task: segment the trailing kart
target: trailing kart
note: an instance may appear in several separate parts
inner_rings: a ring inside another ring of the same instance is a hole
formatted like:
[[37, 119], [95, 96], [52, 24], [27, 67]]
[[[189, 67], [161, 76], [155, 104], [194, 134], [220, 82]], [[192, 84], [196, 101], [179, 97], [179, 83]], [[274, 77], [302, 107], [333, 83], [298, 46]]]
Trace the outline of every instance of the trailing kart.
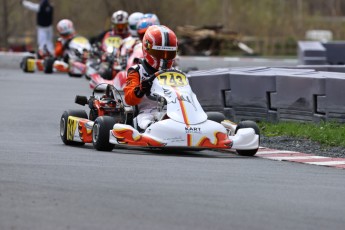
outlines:
[[[124, 105], [121, 93], [112, 85], [107, 85], [106, 88], [105, 94], [100, 97], [95, 95], [96, 87], [89, 99], [84, 96], [77, 95], [74, 102], [83, 106], [88, 105], [90, 110], [88, 116], [85, 110], [68, 110], [63, 113], [60, 120], [60, 136], [63, 142], [67, 145], [82, 145], [86, 143], [90, 143], [99, 135], [97, 132], [93, 132], [93, 128], [99, 124], [106, 122], [106, 126], [101, 126], [108, 131], [104, 133], [109, 136], [109, 132], [115, 123], [121, 123], [132, 124], [132, 120], [133, 111], [131, 106]], [[104, 146], [97, 146], [97, 149], [104, 150], [108, 150], [105, 144]]]
[[80, 77], [84, 75], [86, 70], [86, 62], [88, 58], [91, 49], [91, 45], [88, 40], [88, 39], [82, 36], [76, 36], [69, 41], [68, 46], [62, 59], [57, 59], [53, 57], [49, 57], [44, 60], [44, 67], [43, 71], [46, 73], [61, 72], [65, 72], [69, 74], [69, 76], [73, 76]]
[[195, 95], [192, 91], [187, 78], [185, 74], [176, 70], [168, 70], [158, 72], [149, 79], [152, 81], [151, 96], [156, 98], [158, 110], [155, 115], [155, 122], [143, 132], [138, 127], [135, 118], [132, 123], [125, 122], [121, 119], [119, 123], [112, 116], [105, 116], [99, 117], [93, 122], [86, 119], [71, 117], [65, 112], [61, 119], [60, 127], [62, 140], [66, 143], [78, 141], [87, 142], [84, 136], [86, 131], [89, 132], [89, 137], [88, 142], [92, 141], [93, 145], [97, 150], [106, 151], [111, 151], [114, 147], [119, 145], [126, 146], [136, 146], [161, 149], [168, 148], [173, 148], [193, 150], [212, 149], [235, 149], [239, 155], [251, 156], [255, 155], [259, 147], [260, 132], [258, 127], [254, 121], [243, 121], [237, 124], [225, 119], [223, 114], [215, 112], [207, 113], [204, 112]]

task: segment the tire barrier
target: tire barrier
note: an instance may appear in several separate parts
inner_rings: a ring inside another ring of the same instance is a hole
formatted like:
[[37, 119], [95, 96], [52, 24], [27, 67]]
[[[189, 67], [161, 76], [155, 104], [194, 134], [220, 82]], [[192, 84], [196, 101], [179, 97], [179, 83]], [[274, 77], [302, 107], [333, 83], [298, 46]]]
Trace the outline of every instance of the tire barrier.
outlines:
[[345, 41], [331, 41], [327, 42], [309, 41], [298, 41], [298, 60], [299, 64], [304, 65], [345, 65]]
[[322, 120], [329, 121], [345, 122], [345, 83], [345, 75], [342, 73], [318, 71], [313, 69], [295, 68], [246, 67], [244, 68], [224, 68], [209, 70], [191, 71], [188, 75], [190, 83], [200, 103], [206, 111], [222, 111], [228, 118], [237, 122], [242, 120], [273, 121], [291, 120], [296, 121], [317, 122]]

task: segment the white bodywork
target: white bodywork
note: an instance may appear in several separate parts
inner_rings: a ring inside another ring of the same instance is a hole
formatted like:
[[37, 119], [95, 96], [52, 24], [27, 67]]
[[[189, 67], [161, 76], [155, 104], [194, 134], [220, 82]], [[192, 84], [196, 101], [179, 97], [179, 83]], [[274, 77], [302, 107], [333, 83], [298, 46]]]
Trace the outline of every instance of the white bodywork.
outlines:
[[71, 60], [76, 61], [80, 61], [80, 56], [79, 58], [77, 54], [76, 56], [76, 52], [83, 54], [83, 52], [90, 52], [91, 48], [91, 45], [88, 40], [84, 37], [80, 36], [76, 36], [71, 40], [69, 44], [69, 48], [67, 49], [67, 53], [70, 59]]
[[[155, 115], [157, 121], [147, 128], [144, 133], [140, 133], [131, 126], [123, 124], [115, 124], [110, 133], [109, 142], [115, 144], [125, 144], [114, 136], [118, 133], [124, 130], [131, 132], [133, 141], [141, 139], [148, 139], [163, 143], [165, 147], [208, 148], [228, 148], [218, 143], [223, 142], [229, 139], [233, 142], [227, 147], [230, 148], [245, 150], [250, 149], [257, 149], [259, 146], [259, 135], [255, 134], [254, 128], [247, 128], [239, 129], [236, 135], [233, 135], [236, 128], [235, 124], [229, 121], [225, 121], [221, 124], [207, 119], [207, 115], [203, 110], [195, 95], [192, 91], [187, 78], [183, 73], [167, 72], [157, 76], [153, 81], [151, 91], [151, 95], [159, 96], [165, 98], [166, 102], [166, 106]], [[206, 142], [209, 145], [201, 145]]]

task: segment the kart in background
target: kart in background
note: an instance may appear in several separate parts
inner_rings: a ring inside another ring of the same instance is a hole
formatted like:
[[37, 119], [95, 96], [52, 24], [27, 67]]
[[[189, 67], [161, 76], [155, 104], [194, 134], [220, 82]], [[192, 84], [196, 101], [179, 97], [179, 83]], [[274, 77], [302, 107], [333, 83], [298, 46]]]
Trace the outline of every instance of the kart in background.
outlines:
[[125, 85], [127, 77], [127, 72], [129, 68], [137, 64], [139, 64], [141, 59], [143, 59], [142, 45], [139, 42], [134, 48], [130, 53], [131, 54], [127, 57], [128, 56], [123, 57], [127, 60], [123, 61], [123, 63], [124, 65], [122, 70], [118, 72], [115, 78], [114, 77], [113, 85], [118, 89], [123, 89]]
[[68, 44], [68, 46], [62, 59], [57, 59], [53, 57], [49, 57], [44, 60], [44, 67], [43, 71], [46, 73], [61, 72], [66, 72], [71, 76], [80, 77], [84, 75], [86, 71], [86, 62], [88, 58], [91, 49], [91, 45], [88, 40], [88, 39], [82, 36], [74, 36]]
[[28, 73], [32, 73], [36, 71], [36, 70], [41, 71], [45, 70], [44, 69], [44, 60], [53, 57], [53, 54], [50, 53], [46, 46], [43, 46], [45, 47], [41, 50], [38, 50], [37, 54], [33, 53], [23, 57], [20, 63], [20, 67], [24, 72]]
[[86, 67], [85, 77], [90, 80], [89, 83], [91, 89], [93, 89], [97, 86], [97, 91], [104, 91], [107, 84], [113, 84], [113, 81], [116, 75], [121, 69], [121, 67], [118, 55], [118, 50], [122, 42], [122, 38], [118, 36], [111, 36], [106, 38], [100, 46], [94, 46], [93, 51], [90, 58], [87, 62]]
[[[132, 66], [139, 63], [139, 61], [143, 56], [141, 44], [137, 45], [129, 52], [123, 52], [123, 50], [128, 50], [133, 47], [136, 39], [131, 37], [124, 40], [121, 47], [121, 53], [118, 48], [112, 50], [111, 47], [109, 50], [113, 52], [109, 53], [106, 57], [106, 63], [107, 63], [105, 68], [101, 68], [97, 71], [95, 71], [95, 68], [88, 68], [90, 79], [90, 88], [93, 89], [97, 85], [104, 84], [100, 87], [97, 89], [104, 91], [106, 84], [110, 84], [114, 85], [116, 89], [122, 90], [126, 82], [127, 76], [127, 70]], [[103, 71], [100, 70], [103, 69]]]

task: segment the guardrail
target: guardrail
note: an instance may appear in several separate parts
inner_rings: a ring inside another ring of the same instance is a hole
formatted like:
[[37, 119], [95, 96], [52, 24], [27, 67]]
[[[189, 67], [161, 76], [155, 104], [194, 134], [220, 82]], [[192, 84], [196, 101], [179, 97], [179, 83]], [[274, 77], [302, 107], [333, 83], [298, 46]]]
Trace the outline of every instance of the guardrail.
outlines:
[[322, 120], [342, 122], [345, 122], [345, 74], [341, 73], [317, 71], [313, 69], [294, 68], [245, 67], [247, 68], [220, 68], [211, 70], [191, 71], [188, 75], [190, 83], [200, 103], [206, 111], [221, 111], [231, 120], [238, 121], [247, 119], [259, 121], [259, 120], [274, 121], [287, 120], [315, 122]]

